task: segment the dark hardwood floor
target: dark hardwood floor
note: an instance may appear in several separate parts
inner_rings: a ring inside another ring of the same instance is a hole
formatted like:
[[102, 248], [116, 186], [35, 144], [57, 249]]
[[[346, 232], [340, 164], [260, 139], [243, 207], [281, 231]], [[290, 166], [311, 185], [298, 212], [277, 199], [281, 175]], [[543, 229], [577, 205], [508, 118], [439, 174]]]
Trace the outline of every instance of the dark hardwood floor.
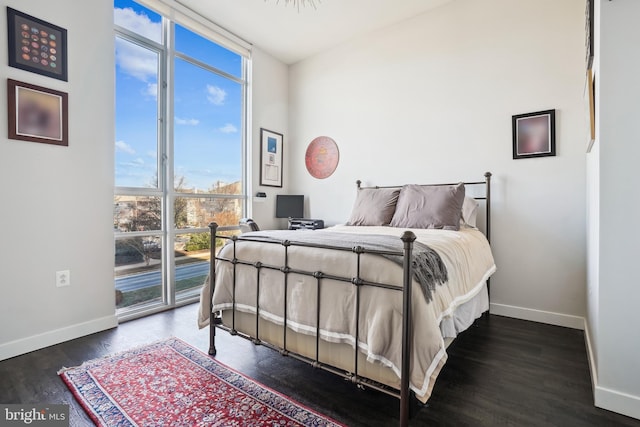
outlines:
[[[419, 408], [409, 424], [416, 426], [640, 426], [640, 421], [594, 407], [583, 335], [581, 331], [496, 316], [485, 316], [449, 346], [449, 359], [440, 375], [428, 404]], [[0, 362], [0, 403], [68, 403], [72, 427], [92, 424], [56, 373], [63, 366], [76, 366], [86, 360], [99, 357], [175, 335], [206, 352], [208, 345], [208, 331], [196, 328], [197, 305], [191, 305], [125, 323], [115, 329], [95, 334]], [[393, 426], [398, 424], [398, 402], [395, 398], [370, 390], [360, 390], [338, 377], [244, 340], [218, 331], [218, 359], [270, 387], [314, 409], [350, 426]]]

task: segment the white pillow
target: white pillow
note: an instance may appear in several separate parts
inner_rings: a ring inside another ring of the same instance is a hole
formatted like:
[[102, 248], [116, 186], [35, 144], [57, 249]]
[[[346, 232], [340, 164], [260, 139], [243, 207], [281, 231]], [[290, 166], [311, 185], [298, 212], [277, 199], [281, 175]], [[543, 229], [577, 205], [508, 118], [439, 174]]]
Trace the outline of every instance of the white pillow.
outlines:
[[461, 221], [461, 225], [465, 225], [471, 227], [476, 227], [477, 212], [479, 204], [477, 200], [471, 197], [465, 196], [463, 201]]

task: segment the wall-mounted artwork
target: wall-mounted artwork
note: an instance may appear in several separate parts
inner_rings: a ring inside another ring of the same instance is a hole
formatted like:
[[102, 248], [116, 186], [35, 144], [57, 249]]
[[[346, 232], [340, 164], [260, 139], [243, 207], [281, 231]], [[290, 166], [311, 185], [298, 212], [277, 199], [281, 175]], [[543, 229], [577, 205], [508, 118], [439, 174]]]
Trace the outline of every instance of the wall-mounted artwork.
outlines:
[[16, 10], [7, 7], [7, 16], [9, 65], [13, 67], [65, 81], [68, 81], [67, 68], [67, 30]]
[[278, 187], [282, 187], [282, 182], [283, 172], [282, 168], [283, 162], [283, 135], [266, 129], [260, 128], [261, 152], [260, 185]]
[[517, 115], [512, 116], [513, 148], [513, 159], [551, 156], [555, 156], [555, 110], [542, 111]]
[[331, 137], [321, 136], [314, 139], [309, 145], [306, 151], [305, 158], [306, 167], [309, 173], [314, 177], [318, 179], [323, 179], [329, 177], [336, 170], [339, 160], [339, 150], [337, 144]]
[[586, 4], [585, 17], [585, 36], [586, 66], [587, 70], [591, 70], [593, 66], [594, 56], [594, 21], [595, 17], [594, 12], [594, 4], [595, 0], [587, 0]]
[[589, 120], [589, 135], [587, 149], [588, 154], [591, 150], [596, 138], [595, 115], [595, 77], [592, 69], [587, 71], [587, 86], [589, 109], [588, 108]]
[[68, 97], [66, 93], [9, 79], [7, 83], [8, 113], [8, 138], [57, 145], [68, 146]]

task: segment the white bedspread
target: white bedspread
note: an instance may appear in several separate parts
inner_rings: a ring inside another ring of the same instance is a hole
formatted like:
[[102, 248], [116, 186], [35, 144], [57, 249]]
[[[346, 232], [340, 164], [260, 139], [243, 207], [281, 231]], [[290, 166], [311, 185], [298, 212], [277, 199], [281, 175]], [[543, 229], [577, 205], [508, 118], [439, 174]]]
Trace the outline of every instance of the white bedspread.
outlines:
[[[456, 307], [473, 298], [482, 288], [486, 280], [496, 269], [489, 245], [484, 235], [476, 229], [463, 228], [459, 231], [412, 229], [418, 239], [438, 252], [447, 268], [449, 280], [445, 285], [436, 287], [431, 303], [427, 303], [417, 283], [413, 283], [412, 305], [413, 315], [413, 338], [410, 386], [421, 401], [426, 401], [430, 395], [435, 380], [447, 357], [443, 338], [439, 326], [441, 320], [452, 314]], [[366, 354], [369, 361], [383, 363], [400, 376], [401, 354], [402, 292], [365, 286], [360, 289], [359, 349]], [[345, 342], [354, 345], [356, 324], [353, 312], [357, 289], [349, 283], [323, 279], [321, 285], [320, 337], [328, 341]], [[288, 292], [287, 325], [295, 331], [316, 335], [316, 278], [289, 273]], [[356, 277], [356, 257], [354, 253], [298, 247], [289, 247], [289, 261], [290, 268], [349, 277]], [[261, 268], [259, 300], [261, 317], [279, 324], [284, 323], [283, 272]], [[361, 259], [361, 277], [366, 280], [397, 285], [402, 288], [402, 267], [383, 257], [364, 254]], [[279, 266], [284, 265], [284, 251], [282, 245], [248, 242], [237, 242], [236, 258]], [[255, 313], [257, 273], [255, 267], [237, 265], [236, 310]], [[233, 266], [226, 262], [218, 262], [216, 269], [216, 287], [213, 300], [213, 311], [230, 309], [232, 305]], [[406, 229], [375, 227], [336, 226], [326, 230], [359, 234], [368, 233], [400, 236]], [[202, 289], [198, 323], [201, 328], [208, 324], [210, 309], [208, 281]], [[232, 246], [228, 245], [221, 250], [219, 256], [232, 258]], [[300, 231], [301, 240], [305, 233], [320, 233], [324, 230]]]

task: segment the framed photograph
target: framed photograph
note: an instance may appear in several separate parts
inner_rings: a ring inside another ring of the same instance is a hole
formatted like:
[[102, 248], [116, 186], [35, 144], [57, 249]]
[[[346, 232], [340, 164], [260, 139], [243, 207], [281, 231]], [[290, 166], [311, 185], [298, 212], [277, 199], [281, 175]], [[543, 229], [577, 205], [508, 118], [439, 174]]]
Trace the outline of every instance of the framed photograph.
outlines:
[[260, 129], [261, 151], [260, 185], [278, 187], [282, 187], [283, 167], [283, 135], [263, 128]]
[[68, 81], [67, 68], [67, 30], [39, 19], [7, 7], [8, 48], [9, 62], [10, 66], [61, 80]]
[[57, 145], [68, 146], [68, 97], [67, 93], [57, 91], [9, 79], [7, 83], [8, 113], [8, 138]]
[[513, 159], [551, 156], [555, 156], [555, 110], [542, 111], [512, 116], [513, 148]]

